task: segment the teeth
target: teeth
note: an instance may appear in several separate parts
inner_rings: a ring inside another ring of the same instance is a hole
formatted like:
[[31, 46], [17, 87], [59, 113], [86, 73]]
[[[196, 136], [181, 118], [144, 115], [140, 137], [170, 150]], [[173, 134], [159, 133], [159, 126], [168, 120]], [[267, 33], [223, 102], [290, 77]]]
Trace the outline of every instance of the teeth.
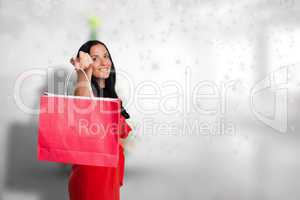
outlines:
[[107, 72], [109, 70], [106, 68], [100, 68], [99, 70], [103, 72]]

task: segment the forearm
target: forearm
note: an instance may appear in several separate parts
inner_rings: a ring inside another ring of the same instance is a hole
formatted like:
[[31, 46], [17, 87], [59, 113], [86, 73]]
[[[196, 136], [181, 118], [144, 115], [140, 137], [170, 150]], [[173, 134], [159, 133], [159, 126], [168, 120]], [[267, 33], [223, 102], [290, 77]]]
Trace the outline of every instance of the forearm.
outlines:
[[88, 75], [88, 80], [82, 71], [78, 71], [77, 74], [77, 82], [75, 87], [74, 94], [76, 96], [92, 96], [92, 94], [90, 94], [90, 90], [91, 72], [86, 72], [87, 77]]

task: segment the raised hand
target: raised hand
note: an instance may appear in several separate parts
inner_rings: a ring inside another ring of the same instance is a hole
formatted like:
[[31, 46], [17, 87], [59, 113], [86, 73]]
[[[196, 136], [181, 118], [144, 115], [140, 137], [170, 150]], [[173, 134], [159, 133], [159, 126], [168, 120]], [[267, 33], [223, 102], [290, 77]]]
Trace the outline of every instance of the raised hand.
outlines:
[[92, 68], [93, 61], [89, 54], [81, 51], [79, 53], [79, 58], [75, 57], [74, 59], [74, 57], [70, 59], [70, 63], [75, 67], [75, 70], [79, 70], [80, 68], [84, 70], [88, 70]]

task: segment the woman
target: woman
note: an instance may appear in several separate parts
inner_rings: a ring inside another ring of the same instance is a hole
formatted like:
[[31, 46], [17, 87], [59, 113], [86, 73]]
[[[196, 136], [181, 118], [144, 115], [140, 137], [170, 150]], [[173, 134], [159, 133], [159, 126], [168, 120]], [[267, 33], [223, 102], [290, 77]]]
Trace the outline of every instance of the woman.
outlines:
[[[109, 52], [105, 44], [96, 40], [91, 40], [82, 45], [79, 50], [76, 57], [71, 59], [71, 62], [77, 71], [77, 84], [74, 92], [76, 96], [91, 96], [89, 87], [92, 87], [93, 95], [99, 97], [107, 97], [118, 98], [115, 89], [115, 83], [116, 77], [115, 68]], [[119, 163], [117, 168], [109, 167], [92, 166], [84, 165], [73, 165], [68, 184], [69, 194], [70, 200], [119, 200], [119, 194], [120, 188], [123, 183], [124, 169], [124, 154], [122, 144], [119, 147]], [[129, 115], [121, 105], [121, 121], [123, 125], [121, 129], [120, 138], [126, 138], [131, 129], [129, 125], [127, 124], [125, 119], [129, 119]], [[88, 78], [88, 81], [84, 74], [79, 68], [84, 70]]]

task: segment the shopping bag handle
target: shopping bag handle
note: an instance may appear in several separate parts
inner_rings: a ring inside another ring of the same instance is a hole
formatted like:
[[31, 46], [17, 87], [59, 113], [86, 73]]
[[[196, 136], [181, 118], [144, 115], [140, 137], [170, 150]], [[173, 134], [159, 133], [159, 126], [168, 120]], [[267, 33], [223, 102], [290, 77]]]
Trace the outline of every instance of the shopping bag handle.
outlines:
[[[72, 70], [72, 71], [67, 77], [65, 82], [64, 95], [67, 96], [68, 96], [68, 92], [67, 90], [69, 85], [70, 79], [72, 75], [76, 70]], [[82, 71], [86, 79], [89, 83], [89, 91], [91, 95], [91, 98], [95, 97], [94, 96], [91, 85], [91, 83], [86, 73], [82, 68], [77, 68]]]

